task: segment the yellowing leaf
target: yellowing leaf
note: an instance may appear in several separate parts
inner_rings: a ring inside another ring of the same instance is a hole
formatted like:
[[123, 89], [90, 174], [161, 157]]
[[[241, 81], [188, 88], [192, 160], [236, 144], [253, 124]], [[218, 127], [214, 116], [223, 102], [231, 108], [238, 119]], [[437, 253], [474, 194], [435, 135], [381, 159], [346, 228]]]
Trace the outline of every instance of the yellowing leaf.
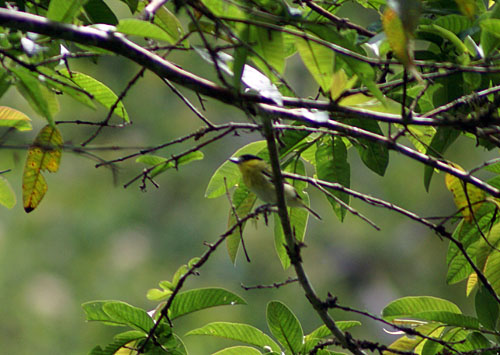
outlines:
[[[400, 14], [390, 6], [387, 6], [382, 16], [382, 22], [383, 28], [390, 46], [395, 55], [401, 62], [406, 69], [411, 72], [416, 79], [421, 82], [422, 79], [413, 62], [413, 52], [411, 44], [412, 31], [415, 25], [418, 21], [418, 11], [409, 7], [407, 10], [405, 6], [400, 6], [399, 10]], [[402, 16], [405, 20], [403, 21], [400, 16]]]
[[0, 126], [13, 127], [20, 131], [32, 130], [31, 121], [28, 116], [21, 112], [12, 108], [4, 106], [0, 106]]
[[408, 35], [404, 29], [403, 24], [401, 20], [394, 9], [387, 7], [384, 12], [382, 16], [382, 24], [389, 44], [394, 53], [398, 59], [402, 62], [405, 67], [409, 66], [413, 62], [410, 55], [409, 44], [409, 40]]
[[[445, 179], [446, 188], [453, 194], [455, 203], [457, 207], [461, 212], [466, 222], [469, 222], [473, 220], [471, 212], [473, 212], [477, 210], [485, 200], [486, 196], [484, 191], [470, 184], [464, 184], [462, 180], [450, 174], [446, 174]], [[453, 165], [457, 168], [463, 170], [459, 166]]]
[[476, 12], [476, 7], [475, 0], [455, 0], [456, 3], [461, 12], [466, 16], [471, 19], [473, 19]]
[[478, 278], [477, 279], [477, 274], [474, 272], [470, 274], [467, 281], [466, 294], [468, 297], [474, 289], [477, 284]]
[[62, 153], [62, 136], [56, 127], [47, 125], [38, 134], [34, 142], [29, 149], [24, 169], [22, 186], [23, 196], [23, 205], [26, 212], [28, 213], [34, 210], [39, 204], [43, 198], [48, 188], [45, 180], [42, 174], [43, 171], [54, 172], [58, 170]]

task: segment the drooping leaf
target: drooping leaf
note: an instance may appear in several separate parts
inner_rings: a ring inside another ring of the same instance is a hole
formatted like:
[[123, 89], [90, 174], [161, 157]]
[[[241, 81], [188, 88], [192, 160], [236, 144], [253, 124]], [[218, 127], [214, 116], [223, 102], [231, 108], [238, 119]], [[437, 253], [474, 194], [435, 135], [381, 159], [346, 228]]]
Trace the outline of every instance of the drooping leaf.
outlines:
[[[347, 159], [347, 150], [342, 138], [336, 137], [334, 138], [328, 138], [317, 143], [316, 158], [316, 171], [319, 179], [334, 183], [339, 183], [345, 187], [350, 188], [350, 165]], [[339, 204], [336, 200], [329, 196], [325, 196], [331, 205], [340, 221], [344, 219], [347, 210]], [[327, 188], [326, 189], [340, 200], [348, 204], [350, 200], [349, 196], [341, 192]]]
[[315, 42], [297, 37], [295, 44], [301, 58], [304, 64], [322, 90], [326, 93], [330, 90], [332, 83], [334, 63], [335, 54], [332, 50]]
[[484, 327], [490, 330], [496, 331], [499, 315], [499, 306], [495, 299], [485, 287], [481, 285], [478, 289], [475, 298], [475, 308], [476, 314], [479, 320]]
[[95, 79], [85, 74], [78, 72], [73, 72], [69, 73], [65, 68], [59, 72], [66, 77], [86, 91], [93, 95], [94, 99], [108, 109], [114, 108], [113, 113], [122, 118], [126, 122], [130, 122], [128, 114], [121, 100], [118, 101], [118, 96], [110, 89], [102, 83]]
[[[256, 195], [250, 192], [244, 184], [236, 188], [233, 194], [232, 199], [233, 204], [238, 217], [242, 217], [250, 213], [257, 199]], [[235, 263], [238, 250], [241, 241], [242, 235], [246, 222], [239, 227], [236, 227], [230, 235], [226, 237], [226, 245], [229, 256], [233, 264]], [[229, 213], [228, 224], [229, 228], [233, 226], [237, 221], [231, 208]]]
[[[382, 176], [384, 175], [389, 162], [389, 152], [386, 146], [364, 139], [359, 139], [360, 143], [355, 145], [363, 162], [369, 169]], [[370, 120], [350, 119], [349, 123], [356, 126], [377, 134], [382, 134], [382, 131], [376, 121]]]
[[50, 0], [49, 6], [47, 14], [47, 18], [53, 21], [62, 22], [71, 22], [76, 17], [87, 0]]
[[184, 315], [207, 308], [224, 305], [237, 305], [246, 304], [246, 302], [239, 296], [227, 290], [219, 288], [204, 288], [202, 289], [196, 289], [183, 292], [180, 293], [175, 297], [169, 310], [169, 318], [172, 320]]
[[11, 127], [15, 128], [20, 131], [26, 131], [32, 129], [31, 121], [29, 117], [23, 113], [19, 111], [9, 107], [5, 106], [0, 106], [0, 126]]
[[154, 39], [167, 42], [171, 44], [177, 43], [175, 38], [174, 38], [168, 33], [158, 26], [152, 23], [145, 21], [137, 19], [133, 19], [129, 18], [120, 20], [116, 28], [117, 31], [128, 35], [137, 36], [141, 37]]
[[296, 354], [300, 353], [304, 334], [303, 333], [301, 325], [296, 317], [286, 305], [278, 301], [271, 301], [267, 307], [267, 318], [268, 326], [274, 336], [280, 343], [283, 346], [291, 352]]
[[[466, 221], [469, 222], [474, 219], [473, 213], [481, 207], [481, 205], [485, 200], [486, 196], [485, 192], [477, 187], [470, 184], [464, 184], [461, 179], [450, 174], [446, 174], [445, 181], [446, 186], [453, 195], [455, 204], [460, 211]], [[455, 168], [463, 169], [455, 165]]]
[[18, 90], [34, 110], [45, 118], [49, 124], [53, 125], [54, 121], [53, 117], [59, 111], [59, 105], [54, 93], [45, 86], [39, 83], [38, 79], [30, 72], [24, 68], [11, 68], [10, 70], [17, 76], [18, 80], [16, 84]]
[[[296, 240], [300, 242], [304, 241], [309, 212], [302, 208], [287, 208], [289, 217], [290, 224]], [[276, 252], [281, 262], [283, 268], [286, 269], [290, 266], [290, 260], [285, 247], [286, 243], [285, 238], [280, 219], [278, 214], [274, 214], [274, 239]], [[286, 172], [292, 173], [300, 175], [305, 175], [305, 167], [303, 163], [300, 159], [295, 159], [282, 169]], [[307, 194], [304, 190], [307, 186], [306, 182], [298, 180], [288, 181], [296, 190], [300, 197], [307, 206], [309, 206], [309, 198]]]
[[186, 335], [206, 335], [220, 337], [246, 343], [252, 345], [257, 346], [263, 350], [270, 349], [279, 353], [281, 350], [279, 346], [267, 335], [257, 328], [247, 324], [223, 322], [213, 322], [215, 323], [210, 323], [200, 328], [189, 331]]
[[[253, 49], [262, 57], [261, 61], [260, 57], [255, 63], [260, 63], [263, 60], [281, 75], [285, 68], [285, 57], [282, 33], [278, 31], [271, 31], [261, 27], [250, 27], [255, 33], [256, 44]], [[264, 70], [266, 74], [271, 72], [267, 69], [267, 65], [263, 66], [258, 65], [260, 69]]]
[[484, 269], [484, 274], [497, 294], [500, 294], [500, 252], [494, 251], [488, 255]]
[[7, 179], [6, 179], [2, 176], [0, 176], [0, 204], [1, 204], [9, 209], [14, 207], [16, 203], [16, 196], [10, 184]]
[[61, 134], [57, 128], [47, 124], [38, 134], [28, 151], [23, 174], [22, 191], [23, 189], [23, 204], [25, 211], [29, 213], [37, 207], [45, 195], [48, 187], [42, 172], [56, 172], [59, 168], [62, 151], [62, 147], [63, 143]]

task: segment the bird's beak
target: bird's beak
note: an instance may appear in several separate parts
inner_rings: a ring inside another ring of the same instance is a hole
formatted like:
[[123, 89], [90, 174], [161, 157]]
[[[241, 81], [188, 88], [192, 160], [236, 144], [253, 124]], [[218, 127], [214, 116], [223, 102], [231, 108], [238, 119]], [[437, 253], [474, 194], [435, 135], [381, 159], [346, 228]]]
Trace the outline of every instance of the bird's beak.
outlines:
[[240, 158], [236, 157], [232, 157], [228, 160], [236, 164], [239, 164], [240, 162]]

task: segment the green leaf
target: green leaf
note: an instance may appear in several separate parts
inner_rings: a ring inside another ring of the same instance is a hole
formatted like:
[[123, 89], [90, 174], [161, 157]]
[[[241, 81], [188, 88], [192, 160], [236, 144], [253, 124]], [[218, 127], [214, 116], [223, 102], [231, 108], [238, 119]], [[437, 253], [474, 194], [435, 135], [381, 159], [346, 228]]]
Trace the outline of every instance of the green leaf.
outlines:
[[[427, 150], [426, 154], [431, 156], [435, 156], [444, 153], [458, 137], [460, 134], [458, 131], [451, 128], [443, 127], [439, 127], [431, 142], [430, 146]], [[426, 165], [424, 169], [424, 186], [428, 192], [434, 170], [433, 166]]]
[[457, 35], [450, 31], [442, 27], [435, 24], [430, 25], [423, 25], [419, 26], [419, 31], [423, 31], [428, 32], [435, 34], [448, 41], [453, 45], [454, 45], [458, 55], [469, 52], [465, 44], [460, 39]]
[[47, 14], [47, 18], [53, 21], [71, 23], [69, 22], [73, 22], [73, 19], [76, 18], [82, 7], [86, 2], [86, 0], [51, 0], [48, 9]]
[[[488, 235], [488, 239], [498, 240], [500, 237], [500, 228], [492, 227], [494, 221], [492, 221], [495, 214], [495, 206], [492, 204], [484, 204], [476, 214], [476, 222], [461, 222], [455, 230], [452, 236], [454, 239], [460, 241], [470, 257], [476, 255], [481, 243], [477, 243], [481, 236], [478, 230], [478, 226], [483, 234]], [[451, 284], [459, 282], [469, 276], [473, 269], [463, 254], [454, 243], [450, 243], [447, 255], [448, 272], [447, 277], [447, 283]]]
[[160, 27], [152, 23], [146, 21], [135, 19], [121, 19], [119, 23], [116, 28], [117, 31], [125, 34], [130, 35], [154, 39], [167, 42], [171, 44], [176, 43], [176, 39], [166, 32]]
[[497, 325], [499, 316], [499, 306], [495, 299], [487, 289], [482, 285], [480, 285], [475, 296], [475, 308], [476, 314], [479, 320], [484, 327], [490, 330], [494, 331], [497, 329]]
[[10, 209], [14, 207], [16, 203], [16, 197], [15, 193], [7, 179], [6, 179], [2, 176], [0, 176], [0, 204], [1, 204]]
[[324, 93], [329, 93], [332, 83], [335, 53], [331, 49], [317, 43], [297, 37], [295, 44], [301, 58], [304, 64]]
[[131, 13], [135, 13], [137, 10], [139, 2], [139, 0], [120, 0], [123, 2], [127, 4], [131, 12]]
[[[326, 325], [323, 325], [317, 328], [305, 337], [307, 339], [312, 339], [316, 338], [319, 339], [331, 336], [332, 334], [330, 330]], [[343, 331], [344, 331], [356, 326], [360, 326], [362, 322], [356, 321], [336, 321], [335, 323], [338, 328]]]
[[456, 34], [459, 34], [471, 28], [473, 24], [471, 20], [464, 16], [455, 14], [450, 14], [452, 15], [441, 16], [437, 18], [434, 22], [435, 24], [452, 32]]
[[470, 329], [479, 329], [479, 320], [473, 317], [446, 311], [428, 311], [426, 312], [420, 312], [416, 313], [411, 317], [417, 319], [437, 322], [442, 323], [448, 326], [453, 326], [462, 327]]
[[145, 333], [141, 331], [129, 331], [117, 334], [113, 339], [113, 342], [109, 344], [103, 349], [98, 352], [91, 352], [90, 355], [112, 355], [116, 354], [118, 350], [131, 343], [137, 340], [142, 339], [146, 337]]
[[26, 131], [32, 129], [31, 120], [28, 116], [21, 112], [12, 108], [4, 106], [0, 106], [0, 126], [5, 127], [11, 127], [16, 129], [20, 131]]
[[124, 325], [124, 323], [113, 318], [105, 312], [103, 308], [106, 303], [111, 302], [116, 302], [114, 301], [92, 301], [81, 304], [86, 316], [86, 321], [97, 321], [102, 322], [108, 325], [113, 325], [120, 326]]
[[90, 108], [95, 109], [95, 105], [93, 101], [90, 93], [82, 92], [81, 88], [66, 77], [51, 69], [51, 68], [39, 66], [38, 70], [47, 76], [45, 80], [47, 86], [70, 96], [74, 99]]
[[378, 100], [374, 98], [361, 93], [358, 94], [350, 95], [340, 100], [338, 103], [340, 106], [349, 107], [356, 109], [360, 109], [370, 111], [392, 114], [400, 115], [402, 111], [402, 107], [400, 103], [391, 99], [385, 97], [385, 102], [383, 103]]
[[67, 70], [65, 69], [60, 71], [62, 75], [69, 79], [73, 82], [92, 95], [93, 95], [94, 99], [108, 109], [115, 106], [113, 113], [122, 118], [126, 122], [130, 122], [128, 114], [121, 100], [116, 104], [118, 97], [114, 92], [102, 83], [95, 79], [85, 74], [72, 71], [70, 75]]
[[200, 151], [194, 151], [178, 158], [176, 161], [172, 161], [169, 159], [164, 157], [153, 155], [144, 155], [137, 158], [136, 162], [156, 167], [149, 174], [150, 177], [154, 177], [172, 168], [177, 168], [183, 165], [189, 164], [194, 161], [202, 160], [204, 158], [204, 154]]
[[493, 251], [488, 257], [485, 266], [484, 270], [484, 274], [497, 294], [500, 294], [500, 252]]
[[132, 306], [124, 302], [118, 301], [110, 301], [103, 304], [102, 309], [111, 319], [118, 323], [122, 323], [138, 330], [143, 331], [146, 333], [155, 325], [152, 319], [145, 310], [137, 307]]
[[280, 353], [281, 351], [280, 347], [267, 335], [257, 328], [247, 324], [223, 322], [214, 322], [190, 331], [185, 335], [206, 335], [220, 337], [242, 342], [259, 347], [263, 350], [270, 349], [273, 351]]
[[[250, 213], [257, 199], [256, 195], [250, 192], [244, 184], [236, 188], [232, 197], [232, 201], [238, 216], [245, 216]], [[234, 229], [233, 233], [226, 237], [226, 245], [229, 256], [233, 264], [235, 263], [237, 254], [241, 239], [241, 233], [243, 232], [246, 222], [241, 225], [241, 231], [239, 227]], [[228, 228], [232, 227], [237, 222], [232, 210], [230, 209], [228, 221]]]
[[[228, 189], [230, 189], [240, 181], [241, 177], [239, 170], [236, 164], [226, 160], [216, 171], [212, 176], [205, 192], [205, 198], [215, 198], [224, 195], [226, 192], [226, 184]], [[266, 148], [266, 141], [258, 141], [249, 144], [243, 147], [234, 153], [232, 157], [237, 157], [246, 154], [251, 154], [256, 155]], [[225, 185], [224, 179], [227, 180]]]
[[[364, 164], [370, 169], [376, 173], [382, 176], [384, 175], [389, 162], [389, 152], [386, 146], [378, 143], [375, 143], [366, 139], [359, 139], [359, 144], [355, 144], [356, 147]], [[350, 119], [349, 122], [352, 125], [380, 135], [383, 134], [377, 122], [373, 120]]]
[[61, 134], [57, 128], [47, 124], [39, 133], [30, 147], [28, 151], [23, 173], [22, 185], [23, 195], [23, 205], [26, 212], [28, 213], [32, 211], [38, 206], [48, 190], [48, 186], [41, 172], [57, 172], [59, 168], [62, 152], [62, 147], [63, 143]]
[[207, 308], [224, 305], [235, 305], [246, 304], [246, 302], [239, 296], [227, 290], [219, 288], [206, 288], [202, 289], [195, 289], [180, 293], [175, 297], [169, 310], [169, 318], [172, 320], [184, 315]]
[[[347, 150], [342, 138], [338, 137], [332, 138], [328, 138], [317, 142], [316, 159], [316, 171], [319, 179], [334, 183], [339, 183], [348, 188], [350, 187], [350, 165], [347, 158]], [[328, 196], [326, 197], [340, 221], [344, 219], [347, 210], [339, 204], [336, 200]], [[349, 195], [343, 193], [332, 189], [327, 188], [327, 190], [342, 201], [348, 204], [350, 200]]]
[[301, 325], [296, 317], [286, 305], [278, 301], [271, 301], [267, 307], [267, 320], [269, 329], [276, 339], [289, 351], [294, 354], [300, 353], [304, 336]]
[[[304, 242], [309, 212], [302, 208], [287, 208], [290, 222], [292, 230], [297, 241]], [[287, 269], [290, 265], [290, 260], [285, 247], [286, 242], [280, 219], [277, 213], [274, 216], [274, 239], [276, 252], [281, 262], [283, 269]], [[305, 167], [301, 159], [296, 158], [289, 162], [283, 169], [286, 172], [292, 173], [300, 175], [305, 175]], [[306, 182], [298, 180], [288, 181], [296, 190], [300, 197], [307, 206], [309, 206], [309, 198], [307, 194], [304, 190], [307, 186]]]
[[391, 320], [398, 318], [412, 317], [416, 314], [429, 311], [444, 311], [452, 313], [461, 314], [460, 309], [453, 303], [443, 299], [427, 296], [418, 296], [416, 297], [405, 297], [394, 301], [388, 304], [384, 309], [382, 313], [384, 319]]
[[97, 24], [108, 24], [114, 26], [118, 24], [118, 20], [113, 12], [103, 0], [88, 0], [84, 6], [85, 11], [87, 15], [90, 19], [92, 23]]
[[212, 354], [214, 355], [261, 355], [262, 353], [254, 348], [245, 346], [233, 346], [235, 347], [226, 348], [215, 353]]
[[[179, 40], [183, 37], [185, 33], [181, 24], [178, 18], [164, 6], [162, 6], [156, 11], [154, 19], [154, 23], [166, 32], [170, 37], [173, 44], [177, 44]], [[186, 38], [182, 43], [187, 48], [188, 46], [188, 42]]]
[[[253, 46], [254, 49], [263, 59], [257, 59], [256, 63], [259, 64], [263, 60], [281, 75], [284, 71], [285, 67], [284, 46], [282, 33], [278, 31], [271, 31], [265, 28], [252, 26], [251, 28], [251, 32], [255, 31], [254, 35], [257, 41], [255, 46]], [[264, 70], [265, 73], [270, 73], [266, 65], [263, 66], [259, 65], [260, 68]]]
[[33, 74], [24, 68], [12, 68], [11, 71], [16, 75], [19, 80], [16, 84], [18, 90], [28, 102], [32, 108], [46, 119], [49, 124], [54, 125], [53, 117], [59, 111], [59, 106], [56, 98], [53, 92], [49, 90], [36, 79]]

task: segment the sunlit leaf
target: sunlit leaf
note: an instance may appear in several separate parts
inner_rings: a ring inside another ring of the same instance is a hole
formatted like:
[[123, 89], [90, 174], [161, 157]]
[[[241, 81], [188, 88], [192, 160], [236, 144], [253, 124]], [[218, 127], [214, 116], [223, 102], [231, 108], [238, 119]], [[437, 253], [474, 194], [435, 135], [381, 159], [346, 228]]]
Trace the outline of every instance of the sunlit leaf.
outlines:
[[81, 9], [81, 8], [88, 0], [51, 0], [49, 6], [47, 14], [47, 18], [54, 21], [63, 22], [71, 22]]
[[241, 305], [246, 304], [245, 300], [231, 292], [221, 288], [204, 288], [200, 289], [195, 289], [179, 293], [174, 299], [169, 310], [169, 318], [172, 320], [179, 317], [193, 312], [212, 307], [226, 305]]
[[215, 323], [210, 323], [200, 328], [189, 331], [186, 335], [206, 335], [220, 337], [246, 343], [252, 345], [257, 346], [263, 350], [270, 349], [277, 352], [281, 352], [280, 347], [267, 335], [257, 328], [247, 324], [223, 322], [213, 322]]
[[[282, 74], [285, 68], [285, 56], [283, 38], [282, 33], [278, 31], [272, 31], [259, 27], [251, 27], [255, 31], [255, 35], [257, 42], [253, 49], [261, 56], [264, 61], [280, 74]], [[258, 66], [267, 72], [267, 66], [262, 67]]]
[[[445, 183], [447, 188], [453, 195], [455, 204], [462, 214], [466, 221], [471, 221], [473, 218], [473, 214], [481, 205], [485, 200], [486, 195], [485, 192], [477, 187], [470, 184], [464, 184], [460, 178], [447, 173], [445, 177]], [[460, 168], [456, 164], [454, 168]]]
[[422, 312], [433, 311], [444, 311], [458, 314], [462, 314], [460, 310], [456, 305], [449, 301], [435, 297], [425, 296], [419, 296], [415, 297], [407, 297], [401, 298], [390, 303], [384, 308], [382, 312], [384, 319], [391, 320], [398, 318], [408, 318]]
[[304, 64], [315, 80], [324, 92], [327, 93], [330, 89], [332, 83], [335, 53], [330, 49], [317, 43], [297, 37], [295, 44], [297, 49]]
[[15, 129], [22, 131], [31, 130], [32, 128], [31, 121], [29, 117], [23, 113], [19, 111], [9, 107], [4, 106], [0, 106], [0, 126], [17, 128]]
[[146, 333], [155, 325], [152, 319], [145, 310], [137, 307], [132, 306], [124, 302], [118, 301], [110, 301], [103, 304], [102, 308], [104, 312], [108, 315], [115, 321], [119, 323], [125, 324], [140, 331], [144, 331]]
[[213, 355], [258, 355], [262, 354], [261, 352], [254, 348], [246, 346], [233, 346], [235, 347], [231, 347], [223, 349], [212, 354]]
[[130, 121], [128, 114], [121, 100], [118, 100], [118, 96], [110, 89], [105, 85], [97, 80], [85, 74], [72, 71], [70, 75], [66, 69], [64, 69], [59, 72], [93, 96], [94, 99], [108, 109], [114, 108], [113, 113], [122, 118], [126, 123]]
[[284, 304], [278, 301], [270, 301], [267, 307], [267, 318], [268, 326], [274, 336], [280, 343], [282, 345], [292, 353], [296, 354], [300, 353], [304, 335], [300, 324], [298, 320], [291, 310]]
[[23, 195], [23, 204], [25, 211], [29, 213], [37, 207], [45, 195], [48, 188], [47, 184], [42, 174], [43, 171], [54, 172], [58, 171], [62, 152], [62, 136], [57, 128], [47, 124], [38, 134], [28, 151], [23, 174], [23, 181], [22, 185]]
[[164, 41], [172, 44], [176, 43], [177, 39], [173, 37], [158, 26], [150, 22], [144, 21], [137, 19], [122, 19], [116, 27], [117, 31], [125, 34], [147, 38], [155, 39], [160, 41]]
[[484, 269], [484, 274], [497, 294], [500, 294], [500, 252], [494, 250], [488, 257]]

